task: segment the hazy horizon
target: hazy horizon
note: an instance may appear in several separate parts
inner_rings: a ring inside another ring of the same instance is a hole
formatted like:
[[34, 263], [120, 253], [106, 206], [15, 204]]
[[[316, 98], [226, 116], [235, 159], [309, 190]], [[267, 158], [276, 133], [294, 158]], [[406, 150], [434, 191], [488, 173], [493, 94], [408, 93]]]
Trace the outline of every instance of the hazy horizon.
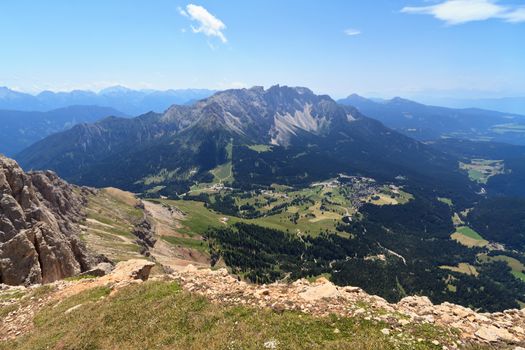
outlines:
[[74, 3], [57, 0], [42, 2], [22, 0], [0, 4], [0, 32], [4, 33], [3, 47], [9, 47], [9, 55], [4, 55], [0, 73], [0, 85], [22, 92], [89, 90], [98, 90], [117, 85], [138, 89], [154, 89], [158, 90], [196, 88], [219, 90], [240, 87], [282, 85], [310, 87], [315, 92], [341, 98], [353, 93], [384, 98], [404, 96], [476, 98], [525, 96], [525, 47], [519, 43], [525, 35], [525, 7], [512, 1], [479, 0], [401, 1], [378, 0], [371, 3], [341, 1], [327, 2], [230, 1], [224, 4], [209, 0], [196, 2], [159, 0], [146, 2], [134, 1], [91, 1], [87, 3]]

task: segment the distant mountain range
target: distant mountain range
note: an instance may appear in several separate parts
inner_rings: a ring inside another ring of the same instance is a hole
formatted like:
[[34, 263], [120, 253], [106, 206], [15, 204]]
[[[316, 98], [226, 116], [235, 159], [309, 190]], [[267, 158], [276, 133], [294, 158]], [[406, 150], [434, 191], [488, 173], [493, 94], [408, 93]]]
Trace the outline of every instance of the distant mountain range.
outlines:
[[354, 94], [337, 102], [342, 104], [354, 106], [362, 113], [383, 123], [387, 126], [404, 134], [419, 140], [430, 140], [442, 138], [456, 138], [480, 141], [494, 141], [525, 145], [525, 116], [473, 108], [457, 109], [442, 107], [430, 106], [397, 97], [390, 100], [372, 100]]
[[127, 115], [110, 107], [86, 106], [71, 106], [45, 112], [4, 110], [0, 110], [0, 153], [11, 156], [19, 152], [23, 149], [51, 134], [68, 129], [79, 123], [91, 123], [108, 116], [113, 116], [124, 117]]
[[45, 111], [77, 105], [94, 105], [113, 108], [131, 116], [139, 115], [151, 111], [162, 112], [170, 106], [174, 104], [186, 104], [210, 96], [214, 91], [203, 89], [189, 89], [160, 91], [156, 90], [134, 90], [119, 86], [108, 88], [96, 93], [91, 91], [81, 90], [76, 90], [69, 92], [60, 92], [44, 91], [36, 95], [29, 94], [15, 91], [5, 87], [0, 87], [0, 109], [27, 111]]
[[[459, 170], [455, 159], [385, 127], [380, 123], [361, 114], [355, 108], [342, 106], [327, 96], [317, 96], [307, 89], [275, 86], [266, 90], [261, 87], [220, 92], [191, 106], [173, 106], [163, 114], [151, 113], [132, 119], [108, 118], [94, 124], [80, 124], [67, 131], [52, 135], [26, 149], [16, 157], [26, 169], [52, 169], [73, 182], [96, 186], [115, 186], [139, 192], [162, 188], [160, 192], [168, 195], [187, 190], [193, 183], [209, 179], [211, 170], [223, 164], [232, 163], [234, 177], [238, 185], [269, 184], [276, 182], [291, 185], [307, 185], [313, 181], [322, 180], [341, 173], [358, 174], [395, 182], [396, 177], [410, 177], [411, 181], [449, 192], [456, 186], [470, 187], [470, 182]], [[263, 145], [270, 151], [258, 152], [249, 147]]]
[[453, 108], [471, 108], [473, 107], [491, 110], [509, 113], [525, 115], [525, 96], [513, 97], [489, 98], [451, 98], [453, 97], [445, 98], [417, 98], [418, 101], [428, 104], [443, 106]]

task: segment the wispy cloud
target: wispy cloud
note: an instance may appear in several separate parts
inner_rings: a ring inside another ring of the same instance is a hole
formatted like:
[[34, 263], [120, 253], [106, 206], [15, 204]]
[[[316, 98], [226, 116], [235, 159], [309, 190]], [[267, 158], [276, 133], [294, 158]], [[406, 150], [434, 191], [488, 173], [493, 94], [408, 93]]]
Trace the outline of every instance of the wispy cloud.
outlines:
[[525, 22], [525, 7], [520, 7], [500, 4], [495, 0], [447, 0], [435, 5], [415, 7], [404, 7], [401, 11], [402, 13], [431, 15], [440, 20], [450, 25], [455, 25], [475, 21], [481, 21], [494, 18], [512, 23]]
[[197, 27], [191, 26], [193, 33], [201, 33], [209, 37], [215, 37], [220, 38], [221, 42], [226, 43], [227, 39], [223, 32], [226, 28], [226, 25], [219, 19], [210, 13], [208, 10], [201, 6], [192, 4], [188, 4], [185, 9], [178, 8], [179, 13], [183, 16], [189, 18], [193, 21], [197, 21], [198, 25]]
[[525, 22], [525, 7], [521, 7], [521, 8], [516, 9], [506, 15], [506, 21], [512, 23], [514, 23]]
[[360, 35], [361, 33], [361, 31], [357, 29], [349, 28], [344, 31], [345, 36], [346, 35], [349, 36], [353, 36]]

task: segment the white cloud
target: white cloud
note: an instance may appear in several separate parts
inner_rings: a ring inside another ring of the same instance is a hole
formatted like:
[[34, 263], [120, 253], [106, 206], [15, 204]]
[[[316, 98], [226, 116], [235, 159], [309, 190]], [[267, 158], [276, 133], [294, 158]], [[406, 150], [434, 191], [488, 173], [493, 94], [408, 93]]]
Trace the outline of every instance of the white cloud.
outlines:
[[431, 15], [438, 19], [443, 21], [450, 25], [455, 25], [475, 21], [481, 21], [493, 18], [501, 19], [507, 22], [515, 23], [525, 21], [525, 8], [521, 7], [511, 7], [498, 4], [496, 0], [447, 0], [436, 5], [416, 7], [404, 7], [401, 11], [402, 13]]
[[188, 13], [183, 9], [181, 7], [177, 7], [177, 9], [180, 15], [184, 16], [185, 17], [189, 17]]
[[222, 30], [226, 29], [226, 25], [219, 19], [206, 10], [204, 7], [197, 5], [192, 4], [188, 4], [185, 9], [179, 8], [179, 12], [182, 16], [187, 17], [194, 21], [198, 22], [198, 27], [191, 26], [193, 33], [201, 33], [209, 37], [216, 37], [220, 39], [223, 43], [227, 43], [227, 39], [224, 34]]
[[513, 11], [506, 14], [505, 18], [507, 22], [514, 23], [525, 22], [525, 7], [521, 7], [521, 8], [516, 9]]
[[353, 36], [360, 35], [361, 33], [361, 31], [357, 29], [355, 29], [349, 28], [344, 31], [345, 34], [349, 36]]

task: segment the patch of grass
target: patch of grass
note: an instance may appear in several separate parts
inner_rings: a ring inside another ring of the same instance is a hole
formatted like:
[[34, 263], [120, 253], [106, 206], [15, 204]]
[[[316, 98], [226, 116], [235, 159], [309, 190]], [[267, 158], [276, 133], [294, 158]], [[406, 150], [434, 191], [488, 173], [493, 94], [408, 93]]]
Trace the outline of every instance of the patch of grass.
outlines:
[[19, 299], [23, 297], [26, 293], [24, 291], [20, 290], [12, 290], [8, 291], [0, 292], [0, 301], [5, 300]]
[[138, 253], [140, 249], [135, 241], [136, 237], [132, 234], [133, 226], [141, 220], [144, 216], [143, 211], [135, 206], [138, 202], [137, 198], [131, 193], [112, 188], [106, 188], [89, 197], [87, 215], [88, 220], [84, 221], [87, 228], [86, 232], [81, 236], [89, 248], [105, 255], [109, 258], [116, 261], [125, 260], [140, 257]]
[[169, 171], [165, 168], [160, 170], [157, 174], [152, 174], [144, 178], [142, 181], [144, 185], [159, 184], [171, 179], [172, 179], [177, 176], [178, 170]]
[[488, 241], [484, 239], [481, 235], [469, 227], [467, 226], [461, 226], [456, 228], [456, 232], [451, 235], [451, 238], [466, 246], [471, 247], [482, 247], [487, 245]]
[[[202, 202], [179, 200], [162, 200], [160, 201], [176, 207], [183, 211], [187, 215], [181, 222], [184, 226], [178, 231], [191, 236], [196, 234], [202, 235], [211, 227], [222, 227], [240, 222], [255, 224], [266, 227], [294, 233], [298, 230], [303, 233], [308, 232], [309, 234], [316, 235], [328, 229], [333, 231], [335, 227], [335, 223], [333, 218], [328, 218], [318, 219], [312, 223], [311, 219], [303, 215], [298, 219], [295, 225], [290, 219], [291, 212], [284, 212], [279, 214], [253, 219], [244, 219], [217, 213], [206, 208]], [[228, 219], [225, 221], [221, 220], [224, 218]]]
[[460, 168], [467, 171], [469, 177], [472, 181], [485, 184], [490, 177], [500, 174], [504, 173], [504, 165], [503, 161], [499, 160], [473, 159], [468, 163], [464, 163], [460, 162]]
[[9, 299], [16, 299], [16, 302], [14, 304], [6, 305], [0, 305], [0, 319], [5, 317], [12, 311], [18, 310], [20, 307], [24, 307], [31, 303], [31, 300], [43, 298], [47, 296], [50, 293], [55, 290], [55, 287], [51, 285], [43, 285], [38, 287], [28, 289], [24, 292], [20, 291], [10, 292], [0, 294], [0, 300], [2, 300], [2, 296], [6, 296], [4, 300]]
[[440, 266], [440, 268], [449, 270], [465, 274], [474, 276], [478, 276], [480, 274], [479, 273], [474, 266], [473, 266], [468, 263], [459, 263], [458, 266], [445, 266], [447, 265]]
[[512, 270], [511, 272], [516, 278], [520, 279], [525, 282], [525, 265], [518, 260], [514, 258], [505, 255], [489, 256], [485, 254], [479, 254], [479, 260], [483, 262], [496, 261], [502, 261], [507, 263]]
[[159, 192], [165, 188], [167, 186], [159, 185], [154, 187], [153, 187], [147, 190], [146, 189], [146, 193], [150, 194], [154, 194]]
[[162, 236], [162, 239], [173, 245], [181, 246], [201, 251], [202, 252], [206, 252], [208, 251], [208, 247], [207, 243], [202, 240], [195, 239], [170, 236]]
[[451, 199], [449, 198], [441, 197], [437, 197], [437, 199], [441, 202], [446, 204], [452, 207], [453, 205], [453, 203]]
[[233, 182], [234, 178], [233, 176], [232, 163], [231, 161], [230, 161], [226, 163], [218, 166], [210, 171], [213, 174], [214, 178], [213, 183], [218, 183], [229, 184]]
[[104, 298], [109, 295], [111, 289], [107, 287], [95, 287], [75, 295], [64, 300], [58, 301], [53, 304], [46, 307], [35, 316], [34, 322], [37, 327], [46, 327], [55, 325], [62, 319], [61, 315], [67, 315], [66, 319], [78, 316], [78, 313], [81, 313], [81, 310], [74, 311], [69, 314], [66, 314], [66, 311], [76, 306], [83, 305], [80, 307], [88, 307], [92, 304], [99, 302]]
[[[35, 328], [30, 334], [0, 344], [0, 349], [98, 349], [265, 349], [265, 344], [272, 343], [279, 349], [355, 349], [372, 350], [395, 349], [442, 349], [430, 343], [433, 339], [442, 342], [450, 340], [451, 334], [445, 330], [429, 325], [406, 327], [403, 336], [381, 334], [381, 329], [389, 327], [386, 323], [358, 318], [347, 318], [334, 316], [316, 317], [296, 312], [277, 313], [267, 309], [256, 309], [239, 306], [226, 306], [212, 303], [202, 297], [183, 292], [176, 283], [151, 281], [124, 288], [112, 296], [107, 296], [108, 291], [100, 288], [87, 291], [66, 299], [57, 305], [45, 307], [35, 316]], [[83, 305], [69, 313], [64, 312], [79, 304]], [[415, 341], [419, 337], [426, 340], [420, 342]]]
[[256, 152], [261, 153], [268, 152], [272, 150], [272, 146], [271, 145], [261, 144], [258, 144], [254, 145], [249, 145], [248, 148]]
[[372, 204], [381, 206], [386, 205], [402, 205], [407, 203], [414, 198], [413, 195], [398, 188], [393, 189], [388, 186], [383, 186], [380, 192], [375, 195], [370, 197], [368, 201]]
[[38, 299], [43, 297], [55, 290], [55, 286], [47, 284], [48, 285], [42, 285], [31, 290], [31, 292], [24, 298], [33, 298]]
[[468, 237], [478, 240], [484, 240], [484, 238], [478, 233], [469, 227], [467, 226], [463, 226], [457, 228], [456, 232], [460, 233]]
[[228, 218], [228, 223], [232, 222], [237, 222], [240, 220], [230, 216], [218, 214], [204, 207], [204, 203], [195, 201], [175, 200], [159, 200], [161, 203], [165, 203], [178, 208], [186, 214], [180, 223], [184, 226], [179, 229], [179, 232], [192, 236], [196, 234], [203, 234], [210, 227], [220, 227], [225, 225], [221, 223], [220, 219], [224, 217]]
[[453, 218], [452, 216], [452, 221], [454, 225], [455, 226], [459, 226], [464, 225], [464, 222], [458, 214], [459, 213], [454, 213]]
[[7, 316], [7, 315], [13, 311], [18, 310], [19, 306], [18, 304], [11, 304], [7, 305], [0, 305], [0, 319], [2, 319]]
[[86, 279], [96, 278], [96, 276], [91, 275], [87, 274], [85, 275], [78, 275], [65, 278], [63, 279], [66, 281], [76, 281]]

